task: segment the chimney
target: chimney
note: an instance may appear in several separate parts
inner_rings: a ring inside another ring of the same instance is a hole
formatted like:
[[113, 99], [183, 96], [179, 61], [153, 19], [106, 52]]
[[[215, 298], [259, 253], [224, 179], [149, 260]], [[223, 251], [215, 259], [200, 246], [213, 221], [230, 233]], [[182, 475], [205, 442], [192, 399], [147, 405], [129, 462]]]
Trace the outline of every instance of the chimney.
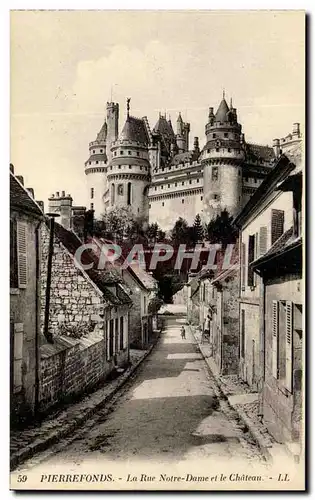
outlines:
[[199, 143], [199, 139], [198, 137], [194, 137], [194, 152], [198, 152], [198, 153], [200, 152]]
[[60, 196], [60, 194], [57, 190], [56, 194], [56, 198], [59, 198]]
[[277, 158], [279, 157], [281, 152], [280, 149], [280, 140], [278, 139], [274, 139], [273, 142], [273, 148], [276, 159]]
[[296, 136], [300, 137], [300, 123], [294, 123], [293, 126], [293, 135], [298, 135]]
[[21, 176], [17, 175], [16, 177], [20, 183], [24, 186], [24, 180], [23, 176]]
[[71, 225], [72, 229], [82, 241], [84, 237], [85, 217], [86, 207], [82, 206], [73, 206], [71, 212]]
[[61, 197], [65, 197], [65, 191], [62, 191]]
[[71, 229], [71, 220], [72, 204], [73, 200], [71, 196], [72, 195], [66, 196], [65, 195], [65, 191], [62, 191], [62, 195], [60, 199], [60, 224], [64, 227], [69, 230]]
[[44, 202], [42, 201], [36, 200], [36, 202], [39, 206], [44, 213]]
[[10, 173], [11, 171], [14, 175], [14, 166], [11, 162], [10, 164]]

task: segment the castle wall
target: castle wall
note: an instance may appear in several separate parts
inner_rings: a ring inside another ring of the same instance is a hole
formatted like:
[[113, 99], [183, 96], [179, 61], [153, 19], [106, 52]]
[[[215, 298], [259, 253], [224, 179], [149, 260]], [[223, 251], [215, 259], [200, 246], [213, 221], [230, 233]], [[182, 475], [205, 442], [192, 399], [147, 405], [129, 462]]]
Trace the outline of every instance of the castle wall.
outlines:
[[86, 182], [87, 186], [86, 195], [86, 205], [87, 209], [94, 209], [95, 213], [94, 215], [96, 219], [99, 219], [105, 210], [103, 197], [106, 191], [107, 187], [107, 180], [104, 167], [99, 168], [97, 171], [93, 171], [93, 166], [91, 165], [86, 176]]
[[172, 229], [177, 219], [180, 217], [184, 218], [189, 224], [192, 224], [195, 218], [196, 214], [202, 215], [203, 203], [202, 188], [199, 192], [192, 194], [183, 194], [180, 196], [168, 197], [164, 197], [160, 199], [150, 199], [149, 220], [150, 223], [157, 222], [160, 227], [164, 230], [168, 230]]

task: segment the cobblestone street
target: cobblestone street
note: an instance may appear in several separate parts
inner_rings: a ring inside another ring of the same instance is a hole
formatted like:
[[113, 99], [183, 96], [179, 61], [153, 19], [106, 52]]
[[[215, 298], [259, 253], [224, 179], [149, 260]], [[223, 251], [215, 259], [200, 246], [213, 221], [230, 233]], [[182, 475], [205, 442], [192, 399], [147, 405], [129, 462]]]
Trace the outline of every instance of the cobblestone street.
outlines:
[[228, 461], [241, 460], [245, 463], [262, 464], [263, 460], [255, 444], [239, 423], [233, 417], [226, 402], [218, 397], [214, 382], [208, 373], [204, 361], [188, 331], [184, 341], [180, 336], [180, 326], [185, 320], [181, 315], [167, 316], [165, 329], [156, 347], [123, 389], [117, 393], [111, 404], [100, 411], [71, 437], [30, 459], [20, 466], [18, 470], [35, 470], [39, 467], [65, 464], [81, 465], [90, 460], [105, 463], [111, 461], [152, 461], [159, 463], [204, 459], [211, 459]]

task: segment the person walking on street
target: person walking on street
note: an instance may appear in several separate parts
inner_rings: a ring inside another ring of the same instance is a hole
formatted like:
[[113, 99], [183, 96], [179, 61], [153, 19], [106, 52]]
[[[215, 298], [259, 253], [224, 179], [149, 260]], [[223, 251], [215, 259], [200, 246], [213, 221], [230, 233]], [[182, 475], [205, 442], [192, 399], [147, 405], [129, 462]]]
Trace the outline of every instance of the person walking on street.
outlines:
[[210, 343], [210, 323], [211, 319], [209, 313], [206, 318], [204, 329], [202, 336], [202, 342], [205, 342], [203, 341], [208, 340]]
[[186, 339], [185, 333], [185, 329], [183, 325], [181, 328], [181, 337], [182, 339]]

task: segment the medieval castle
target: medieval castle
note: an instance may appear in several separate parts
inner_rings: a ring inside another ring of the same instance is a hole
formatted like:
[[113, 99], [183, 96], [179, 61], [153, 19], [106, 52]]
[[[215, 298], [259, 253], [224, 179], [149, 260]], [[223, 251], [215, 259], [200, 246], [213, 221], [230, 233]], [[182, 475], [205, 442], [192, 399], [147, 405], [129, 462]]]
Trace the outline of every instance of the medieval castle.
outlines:
[[[204, 221], [208, 221], [225, 208], [234, 216], [244, 206], [273, 166], [275, 160], [285, 148], [301, 138], [299, 123], [294, 123], [292, 134], [280, 140], [275, 138], [271, 147], [246, 142], [242, 127], [238, 120], [237, 111], [231, 102], [229, 107], [224, 94], [216, 112], [210, 106], [205, 131], [206, 138], [204, 146], [200, 148], [198, 137], [194, 137], [193, 149], [189, 149], [190, 124], [183, 121], [180, 112], [177, 120], [175, 133], [171, 120], [161, 113], [155, 126], [151, 129], [147, 117], [137, 118], [130, 115], [130, 99], [127, 99], [127, 116], [123, 127], [119, 135], [119, 104], [113, 102], [107, 103], [107, 116], [95, 140], [89, 143], [89, 157], [85, 164], [85, 171], [87, 182], [86, 208], [94, 210], [94, 215], [97, 220], [105, 211], [114, 207], [130, 207], [134, 215], [149, 223], [156, 221], [163, 230], [170, 230], [180, 215], [191, 224], [198, 212]], [[61, 197], [58, 192], [49, 199], [50, 209], [57, 209], [56, 204], [68, 212], [83, 211], [86, 207], [72, 207], [72, 196], [62, 193]]]

